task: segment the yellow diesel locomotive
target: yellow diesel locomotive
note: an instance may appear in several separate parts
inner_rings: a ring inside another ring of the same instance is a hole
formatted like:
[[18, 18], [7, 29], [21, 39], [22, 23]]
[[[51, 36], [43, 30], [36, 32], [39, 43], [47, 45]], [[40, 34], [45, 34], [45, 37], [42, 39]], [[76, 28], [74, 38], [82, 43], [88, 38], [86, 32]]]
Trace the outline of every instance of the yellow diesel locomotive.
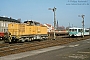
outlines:
[[9, 33], [10, 37], [9, 35], [10, 38], [5, 40], [5, 42], [19, 42], [30, 41], [39, 39], [39, 40], [43, 39], [47, 39], [48, 38], [47, 27], [42, 25], [38, 22], [34, 21], [30, 20], [32, 21], [24, 21], [24, 23], [12, 23], [8, 24], [8, 31], [10, 34]]

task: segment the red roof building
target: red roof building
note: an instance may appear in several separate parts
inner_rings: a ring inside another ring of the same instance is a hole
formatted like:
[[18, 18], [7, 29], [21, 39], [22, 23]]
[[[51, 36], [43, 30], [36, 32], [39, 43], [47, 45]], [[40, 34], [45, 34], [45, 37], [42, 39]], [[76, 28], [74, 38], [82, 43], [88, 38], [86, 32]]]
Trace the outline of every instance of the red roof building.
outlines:
[[52, 25], [48, 24], [44, 24], [44, 26], [47, 26], [47, 31], [49, 32], [53, 32], [54, 31], [54, 27]]

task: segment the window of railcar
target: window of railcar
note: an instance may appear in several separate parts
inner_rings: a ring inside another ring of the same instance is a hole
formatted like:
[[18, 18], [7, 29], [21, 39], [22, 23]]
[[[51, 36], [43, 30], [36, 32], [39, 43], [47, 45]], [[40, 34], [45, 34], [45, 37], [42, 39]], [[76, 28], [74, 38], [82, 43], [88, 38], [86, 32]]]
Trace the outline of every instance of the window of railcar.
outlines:
[[83, 30], [84, 29], [81, 29], [81, 33]]
[[78, 32], [81, 32], [81, 29], [78, 29]]
[[71, 31], [71, 29], [68, 30]]
[[73, 30], [76, 32], [77, 32], [77, 29]]
[[74, 29], [71, 30], [74, 31]]
[[82, 32], [82, 29], [78, 29], [78, 32]]
[[89, 30], [85, 30], [85, 32], [89, 32]]

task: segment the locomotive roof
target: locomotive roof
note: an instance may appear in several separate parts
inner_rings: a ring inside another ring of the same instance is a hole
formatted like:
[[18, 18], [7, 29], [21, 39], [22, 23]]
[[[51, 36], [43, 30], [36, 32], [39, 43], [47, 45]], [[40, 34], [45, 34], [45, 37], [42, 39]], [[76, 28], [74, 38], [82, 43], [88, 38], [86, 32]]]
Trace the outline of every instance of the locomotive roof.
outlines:
[[31, 21], [24, 21], [24, 23], [30, 22], [34, 23], [32, 22], [39, 24], [41, 23], [35, 21], [29, 20]]

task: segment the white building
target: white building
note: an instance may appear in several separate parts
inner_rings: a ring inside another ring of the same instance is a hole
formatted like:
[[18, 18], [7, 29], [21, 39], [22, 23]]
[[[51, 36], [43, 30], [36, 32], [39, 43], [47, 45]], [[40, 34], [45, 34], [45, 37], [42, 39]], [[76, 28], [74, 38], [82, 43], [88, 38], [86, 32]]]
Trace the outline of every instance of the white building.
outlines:
[[8, 24], [11, 23], [20, 23], [20, 21], [13, 19], [10, 17], [11, 18], [5, 17], [0, 17], [0, 32], [6, 32], [8, 29]]

